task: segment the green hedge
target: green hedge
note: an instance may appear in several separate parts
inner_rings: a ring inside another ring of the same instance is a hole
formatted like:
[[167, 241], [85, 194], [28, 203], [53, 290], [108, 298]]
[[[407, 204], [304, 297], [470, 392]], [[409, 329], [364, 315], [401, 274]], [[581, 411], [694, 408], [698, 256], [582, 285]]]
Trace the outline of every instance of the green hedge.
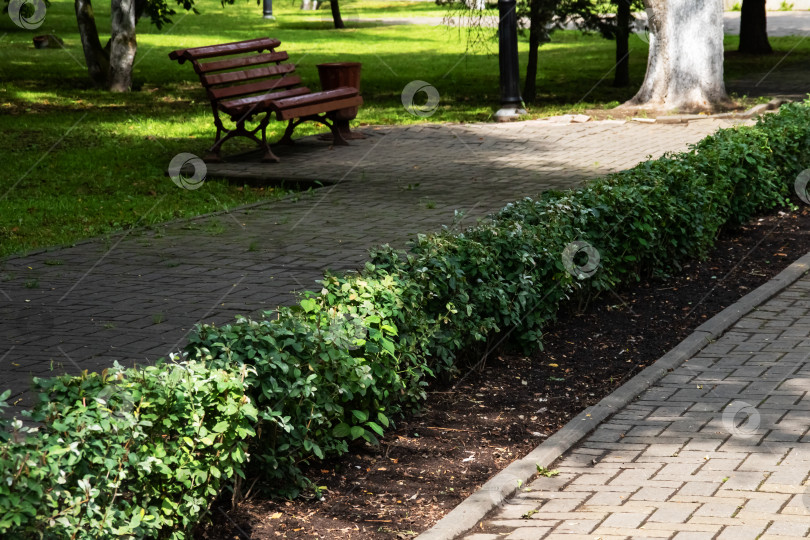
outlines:
[[[117, 365], [105, 372], [34, 380], [41, 399], [29, 416], [39, 427], [26, 427], [18, 420], [2, 427], [0, 453], [0, 535], [4, 538], [92, 539], [127, 538], [185, 538], [227, 480], [243, 474], [248, 438], [254, 435], [255, 409], [244, 394], [243, 378], [248, 369], [212, 369], [198, 362], [183, 362], [126, 370]], [[8, 391], [0, 397], [0, 409], [9, 395]]]
[[[706, 254], [723, 226], [743, 223], [758, 212], [788, 203], [795, 176], [810, 164], [810, 107], [795, 103], [749, 127], [722, 130], [698, 143], [689, 152], [668, 155], [592, 182], [581, 190], [548, 193], [509, 204], [497, 214], [460, 234], [451, 231], [419, 236], [406, 253], [384, 246], [372, 251], [369, 261], [359, 273], [326, 274], [320, 291], [305, 293], [297, 306], [283, 307], [259, 321], [242, 318], [227, 326], [199, 326], [186, 347], [187, 360], [138, 369], [114, 368], [98, 374], [36, 380], [41, 401], [28, 416], [39, 425], [36, 432], [17, 421], [0, 425], [0, 534], [5, 538], [69, 538], [78, 530], [77, 538], [140, 537], [183, 538], [229, 481], [250, 474], [263, 478], [274, 494], [292, 496], [308, 484], [300, 469], [309, 460], [344, 454], [353, 441], [375, 442], [398, 416], [421, 406], [429, 380], [456, 372], [472, 352], [486, 351], [505, 340], [529, 350], [542, 344], [542, 331], [561, 309], [626, 282], [677, 271], [683, 262]], [[590, 244], [599, 255], [599, 268], [590, 268], [575, 247]], [[248, 451], [252, 467], [246, 472]]]
[[[248, 380], [248, 392], [257, 405], [261, 424], [252, 452], [276, 494], [291, 495], [306, 484], [299, 467], [314, 458], [345, 453], [351, 440], [375, 440], [398, 414], [419, 406], [428, 379], [458, 370], [457, 360], [472, 351], [485, 350], [504, 339], [530, 350], [541, 345], [542, 331], [566, 302], [586, 299], [628, 281], [676, 272], [683, 262], [706, 254], [723, 226], [741, 224], [758, 212], [788, 203], [794, 179], [810, 162], [810, 110], [806, 104], [793, 104], [761, 119], [756, 126], [722, 130], [698, 143], [689, 152], [671, 154], [589, 183], [577, 191], [544, 193], [537, 201], [527, 198], [507, 206], [489, 220], [459, 234], [446, 229], [438, 234], [420, 235], [406, 253], [384, 246], [374, 251], [361, 273], [326, 274], [321, 292], [307, 293], [298, 306], [280, 309], [261, 321], [242, 319], [225, 327], [201, 326], [186, 349], [191, 357], [215, 363], [246, 363], [257, 370]], [[562, 256], [568, 245], [577, 241], [590, 243], [601, 257], [598, 271], [586, 280], [570, 267], [584, 262], [574, 257], [567, 268]]]

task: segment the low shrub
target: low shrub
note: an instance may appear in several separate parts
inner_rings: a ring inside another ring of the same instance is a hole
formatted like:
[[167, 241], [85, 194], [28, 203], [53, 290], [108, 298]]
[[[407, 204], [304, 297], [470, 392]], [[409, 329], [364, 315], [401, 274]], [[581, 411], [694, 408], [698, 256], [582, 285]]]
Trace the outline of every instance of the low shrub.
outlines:
[[489, 350], [505, 340], [529, 350], [542, 345], [542, 331], [563, 306], [583, 302], [622, 283], [677, 271], [683, 262], [707, 254], [722, 227], [739, 225], [761, 211], [786, 204], [794, 178], [810, 161], [810, 108], [805, 104], [793, 104], [761, 119], [756, 126], [721, 130], [682, 153], [670, 154], [597, 180], [576, 191], [544, 193], [537, 201], [529, 198], [510, 204], [486, 221], [460, 233], [447, 229], [435, 234], [419, 235], [406, 252], [384, 246], [371, 251], [370, 260], [359, 273], [326, 274], [320, 293], [306, 292], [297, 307], [280, 309], [257, 321], [243, 318], [228, 326], [200, 326], [185, 350], [192, 357], [208, 362], [245, 363], [257, 370], [248, 380], [248, 392], [258, 405], [260, 422], [253, 449], [275, 494], [293, 495], [306, 484], [299, 467], [313, 458], [345, 453], [351, 440], [374, 441], [400, 412], [419, 407], [428, 378], [458, 370], [458, 359], [471, 351]]
[[[398, 280], [390, 275], [378, 275], [374, 281], [328, 276], [324, 281], [335, 293], [309, 294], [294, 308], [280, 308], [277, 320], [254, 321], [244, 318], [223, 328], [203, 326], [190, 338], [188, 348], [196, 358], [214, 365], [248, 364], [255, 370], [245, 380], [259, 412], [259, 423], [254, 448], [255, 466], [273, 485], [279, 494], [294, 496], [305, 482], [298, 469], [302, 461], [347, 452], [349, 440], [359, 439], [376, 443], [393, 416], [402, 412], [404, 404], [414, 405], [423, 399], [426, 375], [431, 375], [418, 354], [403, 354], [397, 323], [403, 312], [399, 302], [404, 293]], [[338, 299], [348, 294], [352, 303], [342, 304]]]
[[[0, 468], [0, 534], [3, 538], [106, 539], [114, 537], [143, 538], [185, 538], [228, 479], [241, 476], [246, 460], [246, 439], [252, 435], [257, 413], [244, 393], [242, 378], [250, 371], [246, 368], [214, 369], [195, 361], [179, 363], [163, 363], [140, 369], [124, 369], [117, 365], [103, 372], [35, 380], [35, 389], [40, 392], [40, 400], [29, 415], [40, 427], [26, 427], [19, 419], [1, 427]], [[0, 397], [0, 407], [8, 396], [8, 391]]]

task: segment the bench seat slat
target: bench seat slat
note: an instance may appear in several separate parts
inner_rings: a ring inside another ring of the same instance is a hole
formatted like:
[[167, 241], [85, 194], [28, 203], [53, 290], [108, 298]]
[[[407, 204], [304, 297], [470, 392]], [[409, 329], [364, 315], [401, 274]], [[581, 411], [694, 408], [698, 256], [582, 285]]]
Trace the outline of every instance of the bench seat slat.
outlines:
[[311, 93], [309, 95], [278, 100], [275, 102], [275, 106], [280, 110], [302, 106], [325, 103], [333, 100], [356, 96], [359, 92], [356, 88], [348, 87], [343, 87], [335, 89]]
[[280, 41], [269, 37], [265, 37], [256, 39], [224, 44], [192, 48], [173, 51], [169, 55], [170, 59], [175, 60], [182, 64], [186, 60], [197, 60], [212, 57], [251, 52], [259, 52], [265, 50], [272, 50], [280, 45]]
[[212, 74], [205, 74], [200, 76], [204, 86], [212, 86], [275, 76], [281, 75], [293, 72], [295, 69], [295, 64], [281, 64], [240, 71]]
[[199, 68], [199, 73], [208, 73], [214, 71], [218, 71], [240, 67], [244, 67], [274, 62], [281, 62], [289, 59], [288, 54], [283, 51], [278, 52], [258, 54], [250, 56], [200, 63]]
[[274, 100], [308, 94], [312, 91], [306, 87], [300, 87], [291, 89], [227, 101], [220, 102], [218, 106], [224, 113], [234, 116], [242, 115], [247, 112], [252, 108], [257, 111], [265, 111], [270, 102]]
[[208, 89], [209, 96], [216, 101], [239, 96], [245, 96], [252, 94], [286, 88], [300, 84], [302, 83], [300, 76], [295, 75], [272, 79], [235, 86]]
[[[299, 106], [282, 110], [277, 109], [277, 120], [289, 120], [302, 117], [310, 116], [342, 109], [361, 106], [363, 102], [362, 96], [356, 96], [325, 103], [319, 103]], [[271, 105], [275, 106], [276, 101]]]

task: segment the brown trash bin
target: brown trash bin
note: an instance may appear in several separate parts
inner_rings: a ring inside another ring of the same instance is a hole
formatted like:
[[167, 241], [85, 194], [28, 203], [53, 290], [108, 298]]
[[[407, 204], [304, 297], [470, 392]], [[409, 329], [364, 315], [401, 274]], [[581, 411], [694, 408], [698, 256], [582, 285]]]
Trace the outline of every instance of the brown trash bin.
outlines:
[[335, 63], [325, 63], [317, 65], [319, 76], [323, 90], [330, 90], [345, 86], [356, 88], [360, 91], [361, 69], [362, 64], [358, 62], [339, 62]]
[[[362, 64], [358, 62], [337, 62], [317, 64], [322, 90], [331, 90], [343, 87], [352, 87], [360, 91], [361, 71]], [[331, 113], [341, 134], [347, 139], [360, 139], [367, 138], [362, 134], [349, 131], [349, 121], [354, 120], [358, 113], [358, 107], [345, 108]], [[331, 138], [331, 134], [326, 137]]]

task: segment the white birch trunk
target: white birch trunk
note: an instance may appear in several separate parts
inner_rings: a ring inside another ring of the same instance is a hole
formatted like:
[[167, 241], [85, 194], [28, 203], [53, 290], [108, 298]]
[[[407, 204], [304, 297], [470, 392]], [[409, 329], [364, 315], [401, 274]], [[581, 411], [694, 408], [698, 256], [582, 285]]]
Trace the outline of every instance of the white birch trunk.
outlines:
[[125, 92], [130, 90], [132, 82], [132, 69], [137, 48], [136, 37], [136, 17], [135, 0], [112, 0], [111, 7], [110, 70], [108, 76], [108, 90], [116, 92]]
[[638, 93], [624, 105], [634, 107], [691, 112], [717, 110], [729, 105], [730, 101], [726, 93], [723, 77], [723, 0], [645, 0], [645, 6], [652, 17], [648, 23], [650, 28], [648, 65], [644, 81]]

